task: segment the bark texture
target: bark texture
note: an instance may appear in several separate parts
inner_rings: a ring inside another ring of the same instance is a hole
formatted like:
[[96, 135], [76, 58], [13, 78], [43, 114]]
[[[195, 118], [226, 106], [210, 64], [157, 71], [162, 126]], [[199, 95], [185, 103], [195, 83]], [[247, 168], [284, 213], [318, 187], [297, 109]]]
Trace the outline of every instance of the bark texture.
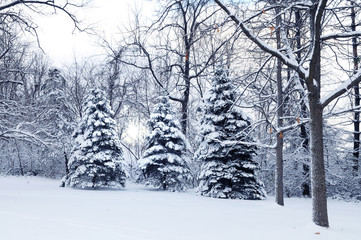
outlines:
[[[283, 133], [279, 132], [277, 135], [276, 154], [276, 170], [275, 189], [276, 197], [275, 199], [276, 203], [282, 206], [284, 205], [284, 193], [283, 186], [284, 188], [283, 177]], [[277, 122], [278, 128], [282, 128], [283, 122], [282, 118], [283, 116], [283, 101], [282, 78], [282, 63], [278, 58], [277, 60], [277, 101]], [[281, 32], [280, 34], [281, 29], [282, 19], [281, 15], [279, 15], [280, 9], [276, 7], [276, 28], [277, 26], [276, 32], [277, 48], [280, 49], [281, 47]]]
[[310, 103], [310, 116], [311, 120], [310, 125], [311, 159], [311, 182], [313, 214], [313, 220], [316, 225], [327, 227], [329, 226], [328, 218], [327, 203], [326, 178], [325, 180], [324, 154], [323, 135], [323, 123], [322, 114], [323, 110], [319, 103], [319, 98], [310, 95], [309, 99]]

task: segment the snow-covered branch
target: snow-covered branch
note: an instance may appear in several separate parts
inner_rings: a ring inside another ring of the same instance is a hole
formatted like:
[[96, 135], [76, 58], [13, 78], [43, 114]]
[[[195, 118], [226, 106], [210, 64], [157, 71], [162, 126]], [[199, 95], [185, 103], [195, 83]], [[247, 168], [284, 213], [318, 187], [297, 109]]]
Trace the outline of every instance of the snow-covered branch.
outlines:
[[343, 83], [337, 88], [333, 91], [328, 94], [322, 98], [321, 97], [320, 103], [322, 107], [323, 108], [324, 108], [331, 102], [346, 92], [354, 86], [358, 84], [361, 80], [361, 70], [360, 70], [348, 80]]
[[309, 122], [311, 120], [308, 118], [304, 118], [306, 119], [302, 119], [298, 124], [298, 122], [290, 125], [275, 129], [278, 131], [276, 132], [283, 132], [283, 133], [301, 126], [302, 125]]
[[328, 34], [321, 37], [321, 40], [326, 40], [342, 38], [347, 38], [361, 36], [361, 31], [350, 31], [352, 32], [338, 33]]
[[300, 77], [305, 79], [307, 77], [308, 73], [304, 68], [297, 63], [297, 61], [294, 61], [275, 48], [271, 46], [255, 35], [238, 17], [231, 13], [229, 9], [222, 3], [218, 0], [214, 0], [242, 30], [245, 35], [260, 48], [264, 51], [278, 58], [282, 61], [282, 63], [286, 65], [299, 73]]
[[46, 147], [48, 147], [52, 144], [51, 143], [44, 141], [40, 138], [34, 134], [27, 131], [25, 131], [17, 129], [10, 129], [1, 133], [0, 134], [0, 138], [5, 139], [18, 139], [34, 143], [38, 143]]
[[345, 114], [345, 113], [356, 112], [360, 112], [361, 110], [361, 106], [355, 106], [357, 107], [353, 107], [349, 109], [342, 110], [335, 112], [330, 112], [326, 114], [324, 114], [325, 119], [326, 118], [333, 117]]

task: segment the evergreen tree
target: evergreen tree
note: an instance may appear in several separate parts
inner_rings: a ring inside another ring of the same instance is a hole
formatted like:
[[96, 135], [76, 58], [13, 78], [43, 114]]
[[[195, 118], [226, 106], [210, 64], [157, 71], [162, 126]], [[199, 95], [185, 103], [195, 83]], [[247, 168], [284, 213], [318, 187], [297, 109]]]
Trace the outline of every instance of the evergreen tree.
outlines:
[[124, 162], [122, 156], [122, 151], [115, 127], [115, 122], [112, 118], [113, 113], [108, 100], [104, 97], [104, 93], [99, 90], [92, 90], [86, 100], [84, 106], [85, 112], [77, 130], [74, 134], [74, 146], [70, 158], [68, 166], [69, 172], [63, 181], [63, 185], [78, 188], [99, 188], [103, 187], [116, 188], [124, 187], [126, 175], [124, 167]]
[[255, 172], [257, 165], [252, 159], [256, 149], [254, 146], [247, 145], [241, 142], [248, 142], [252, 141], [245, 131], [250, 124], [250, 119], [235, 104], [236, 99], [235, 90], [228, 76], [228, 72], [220, 66], [217, 66], [211, 88], [205, 97], [200, 124], [200, 130], [201, 140], [199, 148], [195, 154], [195, 158], [202, 163], [199, 179], [200, 181], [198, 190], [202, 196], [206, 196], [220, 198], [245, 199], [265, 199], [265, 194], [263, 184], [256, 179]]
[[169, 102], [168, 96], [164, 96], [159, 98], [159, 103], [155, 105], [152, 113], [148, 122], [149, 132], [146, 138], [147, 146], [142, 158], [139, 162], [143, 175], [140, 176], [139, 181], [143, 182], [149, 185], [165, 190], [176, 191], [180, 191], [184, 190], [191, 179], [190, 171], [188, 166], [189, 160], [187, 156], [188, 148], [188, 144], [184, 135], [181, 131], [179, 122], [174, 119], [174, 113]]
[[[59, 70], [55, 69], [49, 69], [48, 77], [45, 82], [41, 87], [40, 96], [36, 99], [37, 111], [42, 113], [38, 121], [38, 129], [42, 129], [42, 138], [48, 142], [51, 142], [50, 149], [45, 148], [43, 151], [43, 157], [47, 160], [43, 160], [49, 168], [57, 174], [64, 175], [64, 172], [68, 173], [67, 169], [68, 157], [72, 147], [72, 134], [76, 127], [76, 116], [72, 108], [72, 104], [69, 100], [67, 92], [67, 84], [65, 79]], [[49, 164], [48, 161], [53, 162], [53, 164]], [[64, 158], [64, 161], [60, 160]], [[50, 161], [53, 157], [54, 159]]]

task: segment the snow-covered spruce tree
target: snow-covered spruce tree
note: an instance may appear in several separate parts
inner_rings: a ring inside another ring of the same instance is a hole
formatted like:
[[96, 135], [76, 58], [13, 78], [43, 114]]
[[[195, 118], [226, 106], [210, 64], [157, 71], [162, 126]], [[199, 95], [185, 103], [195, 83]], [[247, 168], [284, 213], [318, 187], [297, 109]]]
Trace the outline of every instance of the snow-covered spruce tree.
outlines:
[[139, 162], [140, 168], [143, 171], [138, 181], [164, 190], [177, 191], [183, 191], [192, 179], [188, 165], [189, 161], [187, 154], [189, 145], [184, 135], [181, 131], [179, 122], [175, 118], [168, 96], [162, 96], [158, 98], [159, 103], [155, 105], [152, 113], [148, 122], [149, 132], [146, 138], [146, 149], [142, 157]]
[[228, 76], [228, 71], [224, 70], [222, 66], [217, 66], [209, 92], [205, 95], [199, 132], [201, 136], [199, 147], [195, 154], [196, 160], [202, 163], [201, 170], [199, 176], [199, 184], [198, 191], [201, 195], [218, 198], [245, 199], [256, 200], [265, 198], [265, 193], [263, 185], [255, 176], [255, 171], [257, 168], [257, 163], [253, 161], [253, 155], [257, 149], [253, 146], [245, 144], [241, 142], [251, 142], [252, 140], [245, 131], [250, 124], [250, 119], [235, 105], [236, 97], [235, 90]]
[[124, 166], [124, 161], [122, 157], [122, 151], [115, 127], [115, 122], [112, 118], [113, 113], [108, 100], [104, 97], [104, 93], [99, 90], [91, 90], [84, 104], [84, 114], [78, 128], [74, 134], [74, 145], [68, 165], [69, 172], [64, 178], [63, 185], [78, 188], [101, 188], [105, 187], [112, 188], [119, 188], [124, 187], [125, 183], [126, 174]]

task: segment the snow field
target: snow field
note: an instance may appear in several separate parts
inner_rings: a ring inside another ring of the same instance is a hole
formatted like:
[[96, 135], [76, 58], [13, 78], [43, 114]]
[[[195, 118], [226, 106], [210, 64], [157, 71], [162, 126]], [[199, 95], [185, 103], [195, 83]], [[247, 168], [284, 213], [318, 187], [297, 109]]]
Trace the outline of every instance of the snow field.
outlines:
[[146, 188], [142, 186], [129, 183], [124, 190], [99, 190], [95, 191], [87, 190], [80, 190], [58, 187], [61, 181], [29, 177], [0, 177], [0, 239], [5, 240], [23, 239], [32, 240], [73, 240], [111, 239], [124, 240], [234, 240], [238, 239], [251, 240], [266, 240], [270, 239], [285, 240], [306, 240], [310, 239], [339, 240], [353, 240], [360, 239], [361, 233], [361, 204], [344, 202], [335, 200], [329, 200], [329, 212], [331, 228], [325, 229], [314, 225], [311, 220], [311, 199], [285, 199], [285, 207], [276, 206], [271, 196], [266, 200], [257, 201], [216, 199], [197, 196], [192, 190], [184, 193], [158, 191]]

